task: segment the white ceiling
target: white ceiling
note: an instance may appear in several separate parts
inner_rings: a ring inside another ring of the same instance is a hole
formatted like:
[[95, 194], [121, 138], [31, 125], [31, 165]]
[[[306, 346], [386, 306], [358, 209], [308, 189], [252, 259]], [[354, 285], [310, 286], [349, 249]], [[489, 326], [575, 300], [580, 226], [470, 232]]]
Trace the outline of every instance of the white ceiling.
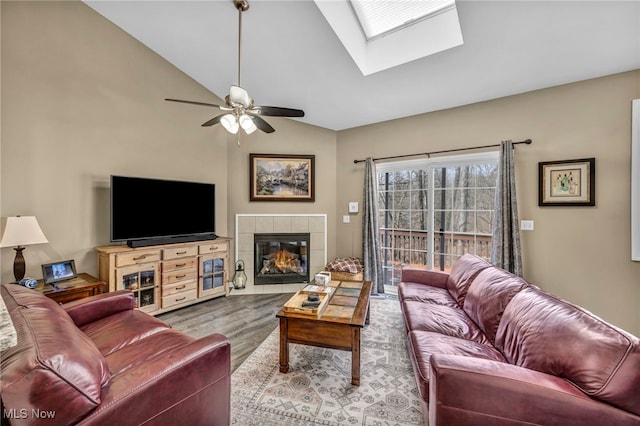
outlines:
[[[606, 1], [456, 1], [464, 44], [436, 54], [366, 76], [362, 74], [314, 2], [310, 0], [283, 1], [250, 0], [250, 9], [243, 14], [242, 55], [242, 84], [258, 104], [303, 109], [307, 115], [301, 121], [333, 130], [340, 130], [412, 115], [453, 107], [640, 68], [640, 0]], [[85, 1], [94, 9], [223, 99], [231, 85], [237, 83], [237, 47], [238, 13], [230, 0], [195, 1]], [[213, 112], [204, 107], [173, 104], [173, 108], [193, 108], [195, 126], [211, 118]], [[203, 101], [208, 99], [193, 99], [181, 93], [166, 93], [166, 97]]]

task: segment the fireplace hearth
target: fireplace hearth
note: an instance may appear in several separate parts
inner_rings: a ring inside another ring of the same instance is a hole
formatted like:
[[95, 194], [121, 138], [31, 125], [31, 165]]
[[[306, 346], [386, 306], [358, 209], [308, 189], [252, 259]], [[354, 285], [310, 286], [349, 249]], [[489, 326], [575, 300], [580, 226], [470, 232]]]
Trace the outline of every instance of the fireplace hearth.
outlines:
[[292, 283], [309, 283], [309, 249], [310, 233], [265, 233], [263, 234], [254, 234], [254, 285]]

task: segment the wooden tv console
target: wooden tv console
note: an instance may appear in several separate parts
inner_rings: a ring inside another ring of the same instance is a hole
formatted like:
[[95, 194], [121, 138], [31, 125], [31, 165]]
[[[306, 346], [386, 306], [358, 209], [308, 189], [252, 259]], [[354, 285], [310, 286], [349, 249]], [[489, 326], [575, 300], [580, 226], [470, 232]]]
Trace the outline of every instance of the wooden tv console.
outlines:
[[97, 247], [99, 278], [107, 283], [109, 291], [129, 290], [134, 292], [138, 309], [153, 315], [184, 307], [198, 302], [221, 296], [226, 296], [230, 293], [229, 274], [229, 238], [220, 237], [213, 240], [132, 248], [125, 245], [114, 245]]

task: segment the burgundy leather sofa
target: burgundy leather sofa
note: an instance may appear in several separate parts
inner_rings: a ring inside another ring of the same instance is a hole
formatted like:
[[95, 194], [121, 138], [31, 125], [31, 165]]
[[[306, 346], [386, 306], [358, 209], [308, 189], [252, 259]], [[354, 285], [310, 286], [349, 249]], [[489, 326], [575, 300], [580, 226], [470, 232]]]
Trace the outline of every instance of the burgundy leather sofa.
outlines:
[[454, 264], [451, 273], [412, 268], [404, 268], [398, 292], [406, 328], [410, 355], [422, 402], [425, 419], [429, 426], [482, 425], [581, 425], [640, 425], [640, 342], [638, 338], [605, 322], [582, 308], [550, 295], [520, 278], [496, 267], [473, 255], [465, 255]]
[[228, 425], [230, 421], [230, 344], [224, 336], [215, 334], [197, 340], [173, 329], [160, 320], [134, 309], [133, 295], [126, 291], [102, 294], [61, 305], [33, 290], [10, 284], [0, 286], [3, 298], [17, 332], [17, 345], [1, 353], [0, 391], [3, 406], [3, 424], [88, 425]]

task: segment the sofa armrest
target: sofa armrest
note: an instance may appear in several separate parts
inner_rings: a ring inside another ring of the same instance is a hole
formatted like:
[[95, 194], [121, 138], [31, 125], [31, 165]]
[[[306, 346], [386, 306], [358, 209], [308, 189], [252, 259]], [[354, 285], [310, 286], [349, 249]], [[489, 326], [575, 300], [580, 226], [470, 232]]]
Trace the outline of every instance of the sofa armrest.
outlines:
[[640, 418], [610, 405], [592, 399], [567, 381], [555, 376], [501, 362], [458, 355], [432, 355], [430, 359], [431, 375], [429, 385], [429, 426], [502, 424], [517, 425], [543, 424], [572, 425], [599, 424], [640, 425]]
[[410, 282], [429, 285], [435, 287], [446, 288], [446, 283], [450, 273], [436, 270], [428, 270], [423, 268], [411, 267], [406, 267], [402, 269], [401, 280], [403, 282]]
[[117, 292], [104, 293], [73, 301], [62, 305], [63, 309], [68, 313], [78, 328], [79, 327], [122, 311], [128, 310], [132, 310], [135, 306], [132, 292], [125, 290], [115, 291]]
[[[92, 413], [78, 424], [81, 425], [134, 425], [145, 424], [151, 419], [153, 424], [182, 424], [186, 421], [191, 424], [215, 424], [226, 425], [230, 423], [231, 374], [230, 343], [226, 337], [220, 334], [213, 334], [164, 352], [159, 356], [147, 360], [139, 366], [114, 376], [109, 387], [103, 389], [102, 404]], [[185, 420], [186, 412], [190, 416]]]

